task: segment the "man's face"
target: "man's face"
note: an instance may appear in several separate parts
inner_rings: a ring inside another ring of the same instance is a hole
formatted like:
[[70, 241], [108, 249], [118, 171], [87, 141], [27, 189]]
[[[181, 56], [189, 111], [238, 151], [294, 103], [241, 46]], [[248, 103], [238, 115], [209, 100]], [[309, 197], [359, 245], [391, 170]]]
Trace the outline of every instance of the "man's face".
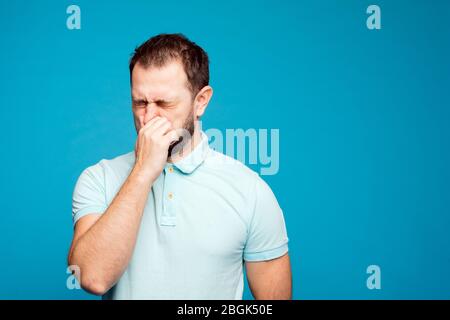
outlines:
[[165, 117], [170, 121], [174, 129], [186, 129], [193, 135], [195, 114], [194, 105], [191, 93], [188, 87], [188, 79], [181, 63], [177, 60], [173, 60], [160, 67], [152, 67], [145, 68], [139, 63], [136, 64], [132, 73], [132, 109], [134, 117], [134, 121], [137, 133], [148, 122], [153, 118], [157, 116]]

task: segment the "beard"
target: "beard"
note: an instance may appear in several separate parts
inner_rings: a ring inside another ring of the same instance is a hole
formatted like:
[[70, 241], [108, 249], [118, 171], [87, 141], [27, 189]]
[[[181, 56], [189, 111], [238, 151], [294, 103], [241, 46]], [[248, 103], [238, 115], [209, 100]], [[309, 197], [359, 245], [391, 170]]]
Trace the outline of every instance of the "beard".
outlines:
[[194, 116], [193, 107], [185, 120], [181, 128], [179, 129], [183, 129], [183, 135], [176, 141], [169, 146], [168, 153], [168, 158], [172, 156], [172, 152], [174, 151], [174, 148], [176, 148], [176, 151], [182, 150], [183, 146], [184, 146], [190, 141], [193, 136], [195, 129]]

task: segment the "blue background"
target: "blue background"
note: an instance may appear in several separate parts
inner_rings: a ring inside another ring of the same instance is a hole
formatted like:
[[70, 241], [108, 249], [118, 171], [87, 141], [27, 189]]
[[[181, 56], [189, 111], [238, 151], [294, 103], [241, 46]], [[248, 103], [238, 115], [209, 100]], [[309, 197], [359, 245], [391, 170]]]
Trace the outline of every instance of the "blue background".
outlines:
[[[128, 60], [134, 48], [151, 36], [163, 32], [181, 32], [206, 49], [211, 59], [211, 83], [216, 92], [204, 118], [204, 128], [280, 128], [280, 172], [276, 175], [263, 177], [272, 187], [284, 211], [289, 235], [295, 299], [381, 299], [450, 298], [450, 184], [449, 122], [450, 54], [450, 1], [213, 1], [46, 1], [2, 0], [0, 10], [1, 51], [0, 137], [2, 149], [0, 191], [0, 298], [35, 299], [97, 299], [83, 291], [66, 289], [66, 256], [72, 236], [71, 199], [74, 184], [82, 170], [104, 158], [110, 158], [132, 150], [135, 138], [130, 106]], [[371, 3], [381, 6], [382, 30], [367, 30], [366, 9]], [[366, 288], [366, 267], [373, 264], [381, 267], [381, 291]], [[81, 7], [81, 30], [68, 30], [66, 9], [71, 3]], [[252, 297], [246, 287], [245, 298]]]

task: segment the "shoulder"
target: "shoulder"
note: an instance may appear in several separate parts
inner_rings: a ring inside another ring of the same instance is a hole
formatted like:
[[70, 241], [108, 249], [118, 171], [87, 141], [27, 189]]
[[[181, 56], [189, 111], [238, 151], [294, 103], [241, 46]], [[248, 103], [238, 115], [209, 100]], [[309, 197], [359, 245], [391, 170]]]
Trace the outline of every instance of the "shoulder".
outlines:
[[244, 197], [249, 205], [253, 204], [257, 197], [263, 197], [267, 195], [273, 196], [271, 189], [267, 183], [261, 178], [259, 174], [241, 162], [229, 156], [223, 154], [211, 149], [205, 160], [204, 166], [209, 174], [217, 178], [216, 181], [219, 180], [225, 181], [232, 189], [239, 192]]
[[241, 162], [229, 156], [216, 151], [212, 149], [210, 150], [204, 164], [208, 171], [212, 171], [221, 177], [225, 177], [237, 183], [244, 184], [254, 184], [261, 179], [257, 173], [251, 169]]
[[119, 175], [122, 173], [127, 173], [133, 165], [135, 160], [134, 151], [111, 158], [104, 158], [94, 164], [89, 166], [83, 170], [82, 175], [85, 175], [98, 178], [113, 174], [114, 175]]

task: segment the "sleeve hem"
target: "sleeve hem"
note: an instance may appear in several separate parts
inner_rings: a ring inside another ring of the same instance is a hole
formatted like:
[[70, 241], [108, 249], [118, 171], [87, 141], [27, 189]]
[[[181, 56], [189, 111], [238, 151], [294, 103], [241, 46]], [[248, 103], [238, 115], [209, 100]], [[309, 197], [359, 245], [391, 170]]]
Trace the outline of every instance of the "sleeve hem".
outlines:
[[276, 248], [258, 252], [250, 253], [244, 253], [244, 260], [249, 262], [256, 261], [264, 261], [274, 259], [280, 257], [286, 253], [288, 252], [288, 243], [286, 243]]
[[89, 206], [91, 207], [87, 207], [80, 210], [73, 216], [73, 226], [75, 226], [76, 222], [81, 218], [89, 214], [95, 213], [99, 213], [102, 214], [106, 209], [106, 207], [102, 206]]

